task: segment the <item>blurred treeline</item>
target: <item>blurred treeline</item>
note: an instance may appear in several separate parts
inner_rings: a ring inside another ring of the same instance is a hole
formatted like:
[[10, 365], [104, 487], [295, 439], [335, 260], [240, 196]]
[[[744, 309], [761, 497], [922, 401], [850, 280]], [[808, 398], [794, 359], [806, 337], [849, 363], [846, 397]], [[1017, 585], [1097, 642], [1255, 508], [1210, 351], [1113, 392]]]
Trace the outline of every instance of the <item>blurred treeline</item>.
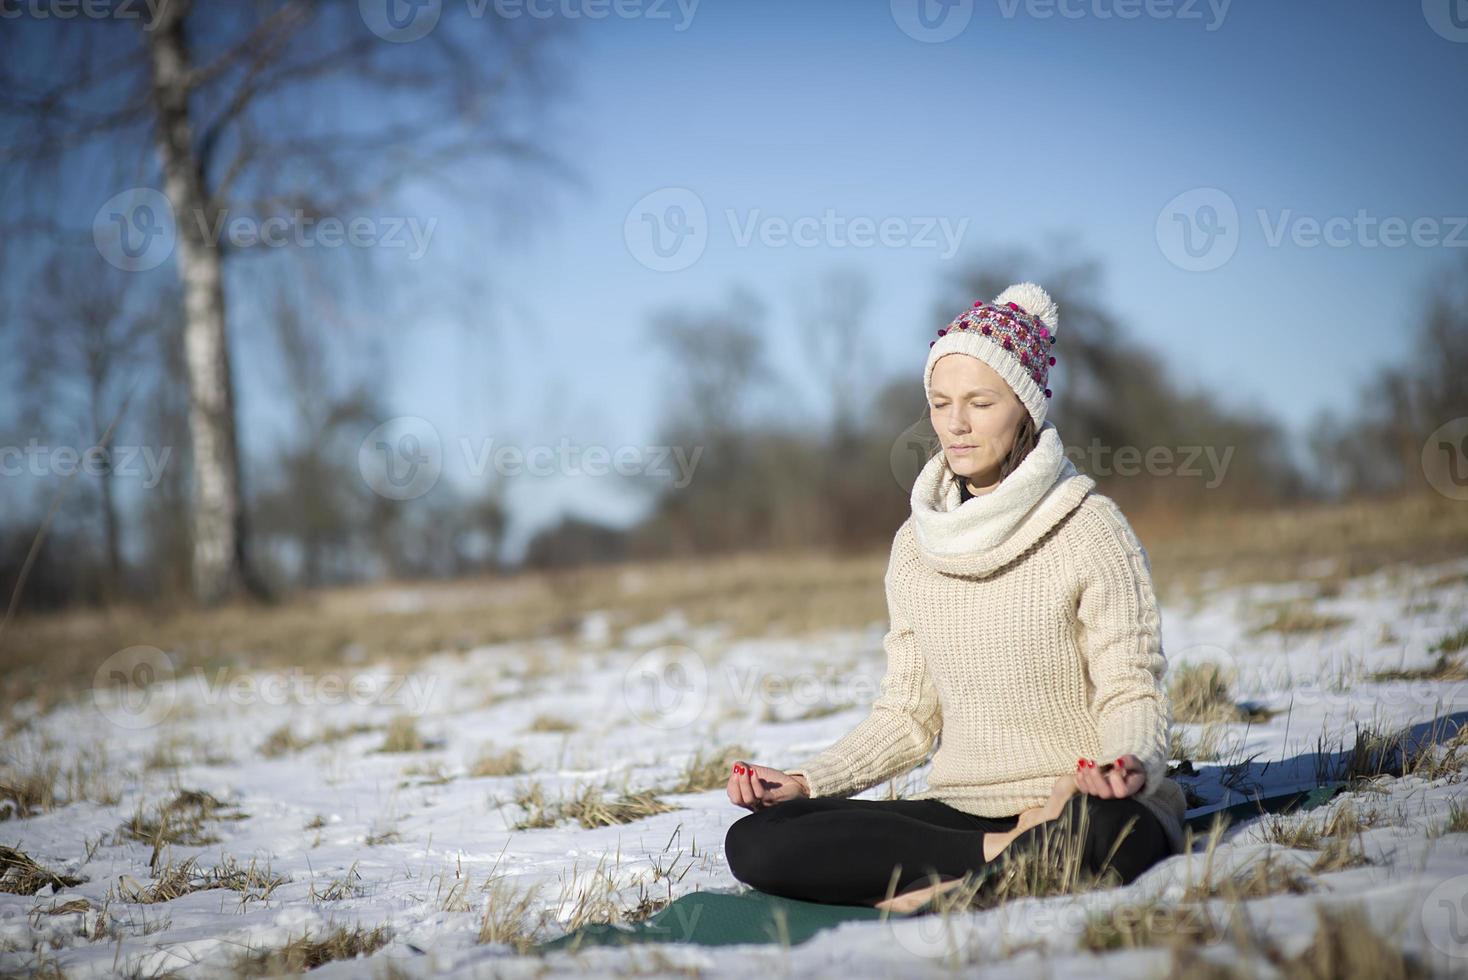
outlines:
[[[924, 337], [912, 337], [914, 362], [897, 375], [874, 370], [868, 287], [848, 271], [811, 285], [805, 362], [779, 365], [767, 352], [769, 302], [742, 288], [706, 309], [666, 311], [647, 325], [665, 363], [667, 399], [656, 443], [703, 449], [686, 487], [647, 482], [648, 517], [627, 529], [571, 518], [534, 536], [519, 565], [541, 567], [648, 557], [794, 548], [858, 550], [883, 548], [907, 511], [910, 479], [932, 447], [919, 376]], [[939, 287], [930, 320], [941, 324], [977, 297], [990, 297], [1027, 275], [1049, 286], [1063, 313], [1053, 417], [1069, 447], [1165, 447], [1181, 467], [1191, 446], [1231, 452], [1220, 479], [1202, 455], [1191, 462], [1202, 473], [1096, 473], [1100, 487], [1133, 513], [1269, 508], [1344, 497], [1421, 492], [1423, 440], [1446, 420], [1468, 416], [1468, 296], [1460, 280], [1444, 279], [1421, 316], [1394, 332], [1417, 354], [1404, 368], [1385, 368], [1350, 401], [1357, 412], [1318, 419], [1306, 453], [1292, 454], [1286, 434], [1264, 409], [1248, 414], [1170, 382], [1161, 358], [1129, 336], [1119, 317], [1099, 300], [1102, 267], [1092, 260], [1051, 268], [1040, 256], [995, 256]], [[277, 395], [293, 421], [293, 434], [247, 465], [253, 552], [274, 591], [383, 578], [446, 577], [511, 570], [501, 548], [510, 514], [499, 484], [466, 499], [445, 483], [418, 500], [392, 501], [369, 491], [356, 468], [362, 433], [393, 412], [361, 385], [334, 393], [320, 389], [309, 369], [318, 330], [282, 303], [270, 322], [285, 383]], [[130, 441], [187, 450], [186, 402], [178, 379], [176, 326], [164, 319], [145, 329], [127, 320], [127, 352], [101, 355], [105, 275], [83, 290], [40, 290], [20, 354], [32, 361], [8, 432], [90, 432], [105, 424], [105, 376], [141, 359], [156, 369], [128, 374], [147, 379]], [[109, 492], [109, 477], [80, 475], [69, 481], [53, 527], [31, 570], [24, 606], [41, 607], [126, 598], [182, 598], [188, 593], [186, 524], [188, 469], [175, 455], [155, 488], [124, 501]], [[0, 586], [10, 590], [37, 528], [34, 517], [5, 513]], [[145, 544], [139, 557], [123, 557], [117, 545], [119, 524]], [[1099, 459], [1107, 471], [1112, 457], [1072, 453], [1081, 469]], [[757, 410], [761, 403], [794, 406], [778, 413]]]

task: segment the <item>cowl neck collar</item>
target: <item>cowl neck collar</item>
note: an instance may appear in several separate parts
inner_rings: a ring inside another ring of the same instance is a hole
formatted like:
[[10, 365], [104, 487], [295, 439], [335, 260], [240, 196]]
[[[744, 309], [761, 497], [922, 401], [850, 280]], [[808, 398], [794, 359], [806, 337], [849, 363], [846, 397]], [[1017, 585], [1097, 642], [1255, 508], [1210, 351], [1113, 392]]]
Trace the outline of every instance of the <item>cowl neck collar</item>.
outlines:
[[1044, 422], [1036, 446], [1019, 465], [990, 492], [963, 501], [959, 478], [948, 464], [946, 454], [940, 451], [925, 464], [911, 492], [912, 522], [916, 545], [925, 562], [936, 570], [963, 575], [988, 575], [1024, 552], [1076, 508], [1095, 485], [1094, 480], [1080, 473], [1066, 454], [1054, 422]]

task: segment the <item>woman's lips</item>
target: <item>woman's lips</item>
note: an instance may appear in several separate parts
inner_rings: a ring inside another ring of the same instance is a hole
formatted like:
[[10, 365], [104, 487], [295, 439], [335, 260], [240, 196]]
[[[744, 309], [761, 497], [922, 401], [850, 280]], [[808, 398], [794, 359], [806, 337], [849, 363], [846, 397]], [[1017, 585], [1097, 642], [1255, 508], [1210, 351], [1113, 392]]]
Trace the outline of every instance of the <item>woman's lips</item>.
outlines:
[[949, 451], [952, 452], [961, 454], [968, 453], [977, 447], [970, 445], [965, 445], [955, 444], [949, 446]]

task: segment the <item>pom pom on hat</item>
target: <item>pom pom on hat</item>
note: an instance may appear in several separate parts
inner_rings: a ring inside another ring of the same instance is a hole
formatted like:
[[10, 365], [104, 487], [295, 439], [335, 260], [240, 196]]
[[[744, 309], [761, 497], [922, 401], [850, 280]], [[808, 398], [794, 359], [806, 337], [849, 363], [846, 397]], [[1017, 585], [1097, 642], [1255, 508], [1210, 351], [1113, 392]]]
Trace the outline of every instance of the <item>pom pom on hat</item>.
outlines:
[[995, 300], [995, 304], [1001, 306], [1013, 302], [1038, 319], [1047, 327], [1051, 337], [1057, 336], [1058, 328], [1058, 309], [1056, 303], [1043, 288], [1032, 282], [1023, 282], [1007, 287]]

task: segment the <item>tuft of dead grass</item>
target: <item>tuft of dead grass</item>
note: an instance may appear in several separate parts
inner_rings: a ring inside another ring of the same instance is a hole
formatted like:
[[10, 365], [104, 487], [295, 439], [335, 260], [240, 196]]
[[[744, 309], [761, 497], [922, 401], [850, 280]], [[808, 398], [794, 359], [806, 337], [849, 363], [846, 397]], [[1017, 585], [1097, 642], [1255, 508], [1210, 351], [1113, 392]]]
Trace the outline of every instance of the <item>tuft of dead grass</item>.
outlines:
[[1420, 667], [1412, 668], [1392, 668], [1371, 672], [1368, 676], [1369, 680], [1377, 682], [1410, 681], [1455, 681], [1468, 680], [1468, 664], [1465, 664], [1460, 652], [1440, 652], [1433, 663]]
[[119, 828], [117, 837], [145, 843], [153, 847], [152, 866], [156, 866], [161, 849], [166, 845], [203, 846], [220, 842], [207, 826], [215, 820], [245, 820], [247, 815], [202, 790], [180, 790], [172, 799], [151, 809], [140, 804], [132, 817]]
[[234, 858], [228, 857], [212, 868], [202, 868], [196, 858], [191, 857], [179, 862], [171, 862], [155, 871], [152, 880], [145, 885], [125, 875], [115, 887], [116, 897], [125, 902], [141, 904], [165, 903], [199, 891], [223, 889], [239, 893], [241, 903], [267, 900], [279, 886], [290, 881], [289, 876], [273, 874], [268, 864], [260, 867], [254, 859], [247, 865], [242, 865]]
[[525, 953], [536, 945], [538, 932], [544, 921], [531, 915], [538, 901], [539, 883], [524, 889], [517, 888], [505, 877], [490, 878], [484, 887], [487, 897], [485, 907], [481, 917], [477, 940], [480, 944], [505, 944], [518, 953]]
[[1265, 604], [1262, 610], [1268, 618], [1252, 631], [1257, 635], [1270, 632], [1288, 635], [1296, 635], [1328, 631], [1347, 625], [1351, 622], [1349, 617], [1333, 614], [1322, 613], [1316, 610], [1312, 602], [1295, 600], [1286, 602]]
[[575, 731], [577, 726], [572, 722], [556, 716], [547, 714], [540, 714], [535, 717], [527, 727], [527, 732], [540, 732], [563, 733]]
[[248, 976], [275, 976], [300, 974], [328, 963], [352, 960], [368, 956], [390, 943], [392, 933], [385, 927], [367, 928], [357, 925], [352, 927], [338, 926], [317, 936], [303, 935], [280, 947], [246, 953], [235, 962], [234, 969], [237, 974]]
[[1443, 637], [1428, 652], [1446, 654], [1456, 654], [1468, 649], [1468, 624]]
[[383, 753], [407, 753], [424, 751], [430, 747], [429, 743], [418, 731], [415, 719], [410, 715], [403, 714], [394, 717], [388, 725], [384, 735], [384, 741], [376, 751]]
[[557, 801], [548, 801], [539, 780], [515, 786], [513, 803], [522, 810], [523, 816], [512, 824], [516, 830], [554, 827], [565, 819], [572, 819], [586, 829], [629, 823], [650, 816], [682, 809], [659, 798], [655, 791], [631, 791], [625, 789], [609, 800], [600, 786], [588, 785]]
[[1155, 899], [1139, 905], [1122, 903], [1088, 918], [1079, 939], [1081, 948], [1098, 953], [1118, 950], [1161, 946], [1165, 947], [1190, 946], [1214, 943], [1223, 938], [1223, 933], [1205, 909], [1196, 906], [1167, 904]]
[[86, 879], [59, 874], [46, 868], [19, 849], [0, 845], [0, 892], [21, 895], [34, 895], [48, 886], [56, 891], [82, 884]]
[[1235, 680], [1230, 672], [1215, 663], [1186, 663], [1169, 672], [1169, 697], [1175, 722], [1193, 724], [1218, 724], [1266, 721], [1277, 712], [1254, 705], [1237, 703], [1230, 692]]
[[70, 759], [64, 766], [45, 750], [25, 759], [12, 758], [0, 773], [0, 821], [28, 818], [71, 803], [85, 800], [107, 805], [114, 805], [120, 797], [115, 771], [110, 766], [105, 746], [70, 751]]
[[685, 766], [680, 780], [663, 791], [672, 794], [703, 792], [724, 787], [728, 782], [733, 761], [749, 757], [749, 750], [740, 744], [697, 750]]
[[380, 726], [366, 723], [357, 723], [343, 726], [327, 726], [313, 736], [299, 736], [289, 724], [283, 724], [269, 733], [260, 749], [261, 754], [268, 758], [275, 758], [304, 750], [317, 745], [331, 744], [354, 736], [378, 731]]
[[469, 775], [473, 778], [496, 777], [521, 774], [525, 771], [523, 758], [519, 749], [514, 747], [504, 751], [498, 751], [489, 745], [485, 745], [469, 768]]
[[1311, 881], [1296, 865], [1273, 855], [1267, 855], [1220, 879], [1192, 883], [1183, 891], [1182, 902], [1201, 902], [1213, 899], [1220, 899], [1230, 902], [1239, 902], [1281, 894], [1305, 894], [1315, 891]]

